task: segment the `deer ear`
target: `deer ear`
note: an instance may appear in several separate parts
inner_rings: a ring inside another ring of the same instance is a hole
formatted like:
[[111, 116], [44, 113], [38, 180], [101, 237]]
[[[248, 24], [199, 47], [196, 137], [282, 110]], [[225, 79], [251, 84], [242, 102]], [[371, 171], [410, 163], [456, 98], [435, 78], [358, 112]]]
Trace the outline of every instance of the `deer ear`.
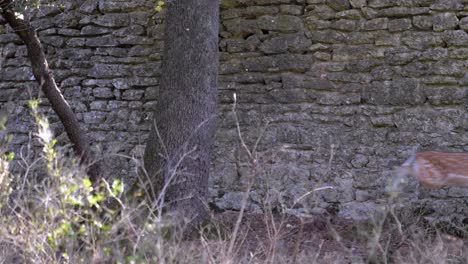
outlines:
[[417, 145], [413, 147], [410, 157], [404, 162], [402, 166], [409, 166], [413, 164], [415, 162], [416, 158], [416, 154], [419, 146], [418, 147]]
[[402, 166], [409, 166], [413, 164], [415, 162], [416, 158], [416, 152], [413, 152], [408, 159], [404, 162]]

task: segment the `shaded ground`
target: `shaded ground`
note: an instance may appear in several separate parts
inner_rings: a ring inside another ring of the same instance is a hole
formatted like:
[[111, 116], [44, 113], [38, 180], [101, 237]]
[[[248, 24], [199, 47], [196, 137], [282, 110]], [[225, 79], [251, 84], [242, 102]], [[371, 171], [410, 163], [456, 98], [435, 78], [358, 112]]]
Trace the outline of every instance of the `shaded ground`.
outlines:
[[[241, 223], [239, 232], [235, 240], [234, 252], [230, 255], [229, 247], [238, 216], [238, 212], [225, 212], [214, 216], [210, 229], [205, 230], [201, 239], [187, 240], [170, 239], [170, 235], [166, 238], [149, 233], [139, 236], [130, 236], [135, 227], [124, 229], [131, 232], [119, 233], [129, 238], [120, 241], [125, 244], [116, 244], [111, 254], [106, 255], [98, 249], [93, 256], [88, 256], [89, 250], [73, 252], [80, 258], [67, 262], [58, 261], [54, 263], [89, 263], [94, 264], [121, 263], [235, 264], [251, 263], [256, 264], [287, 264], [311, 264], [382, 263], [419, 263], [423, 264], [468, 263], [468, 239], [443, 234], [433, 228], [421, 227], [417, 222], [403, 225], [389, 218], [379, 224], [371, 223], [358, 223], [334, 216], [312, 215], [298, 217], [290, 215], [246, 214]], [[36, 252], [31, 252], [23, 257], [22, 247], [14, 241], [0, 241], [0, 263], [51, 263], [42, 261], [26, 261], [27, 257]], [[136, 256], [132, 251], [139, 248], [139, 261], [131, 262], [127, 256]]]
[[[392, 263], [468, 263], [467, 252], [467, 241], [461, 238], [421, 229], [404, 230], [398, 231], [397, 225], [389, 223], [383, 225], [381, 229], [377, 226], [370, 224], [358, 224], [346, 219], [331, 216], [327, 217], [318, 215], [305, 217], [269, 215], [265, 214], [246, 214], [241, 224], [240, 234], [237, 240], [237, 252], [243, 261], [254, 263], [362, 263], [370, 262], [375, 263], [384, 263], [388, 261]], [[226, 212], [215, 216], [216, 221], [226, 228], [227, 234], [231, 234], [238, 216], [237, 212]]]

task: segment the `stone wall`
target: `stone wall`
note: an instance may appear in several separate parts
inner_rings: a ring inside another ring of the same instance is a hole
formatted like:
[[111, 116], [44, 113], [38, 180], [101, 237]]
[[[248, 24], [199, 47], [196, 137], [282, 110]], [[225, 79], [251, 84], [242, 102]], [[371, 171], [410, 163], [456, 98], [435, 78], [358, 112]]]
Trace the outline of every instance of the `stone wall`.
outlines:
[[[422, 150], [468, 151], [467, 89], [468, 35], [468, 0], [230, 0], [223, 1], [220, 47], [221, 54], [220, 77], [220, 117], [211, 178], [212, 206], [218, 209], [239, 209], [241, 192], [250, 174], [231, 110], [234, 92], [237, 98], [237, 112], [246, 144], [253, 148], [256, 144], [260, 166], [249, 206], [249, 211], [261, 211], [265, 204], [295, 212], [329, 212], [362, 219], [387, 199], [385, 190], [393, 176], [392, 169], [406, 160], [414, 145], [420, 145]], [[154, 1], [87, 0], [83, 1], [66, 1], [60, 7], [45, 7], [32, 14], [33, 25], [37, 28], [60, 87], [95, 142], [101, 148], [115, 175], [135, 175], [127, 160], [110, 155], [114, 153], [139, 156], [143, 148], [151, 117], [150, 112], [156, 101], [162, 44], [162, 14], [153, 11]], [[10, 113], [8, 127], [15, 136], [12, 143], [18, 148], [29, 141], [28, 132], [34, 129], [25, 104], [37, 88], [32, 81], [26, 51], [14, 33], [7, 31], [0, 36], [1, 54], [0, 97], [4, 112]], [[468, 191], [458, 188], [429, 191], [419, 187], [411, 179], [402, 196], [405, 207], [411, 209], [425, 205], [428, 216], [447, 221], [466, 222]], [[60, 124], [52, 114], [53, 128], [60, 138], [66, 139]], [[313, 191], [326, 185], [334, 188]]]

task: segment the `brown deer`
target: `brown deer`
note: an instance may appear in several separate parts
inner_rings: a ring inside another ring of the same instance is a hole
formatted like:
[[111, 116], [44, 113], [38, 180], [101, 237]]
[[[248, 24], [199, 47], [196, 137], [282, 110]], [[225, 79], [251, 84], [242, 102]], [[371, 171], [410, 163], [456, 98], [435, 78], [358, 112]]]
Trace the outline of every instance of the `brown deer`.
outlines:
[[446, 186], [464, 186], [468, 187], [468, 153], [454, 153], [430, 151], [415, 153], [400, 167], [400, 173], [415, 176], [423, 186], [433, 189], [437, 189]]

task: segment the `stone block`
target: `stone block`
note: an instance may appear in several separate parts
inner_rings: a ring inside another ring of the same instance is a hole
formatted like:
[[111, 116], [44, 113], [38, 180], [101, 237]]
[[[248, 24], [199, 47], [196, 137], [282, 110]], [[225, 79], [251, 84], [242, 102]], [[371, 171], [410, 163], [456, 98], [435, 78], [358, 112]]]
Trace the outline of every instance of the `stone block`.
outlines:
[[392, 8], [387, 8], [379, 10], [377, 13], [378, 16], [383, 17], [394, 18], [401, 17], [405, 17], [419, 15], [429, 14], [430, 12], [430, 8], [426, 7], [390, 7]]
[[258, 29], [285, 32], [292, 32], [299, 31], [303, 29], [303, 21], [299, 18], [295, 16], [283, 15], [274, 17], [272, 16], [264, 16], [260, 18], [256, 21], [256, 26]]
[[337, 11], [341, 11], [346, 10], [351, 8], [351, 5], [349, 0], [327, 0], [327, 4], [332, 8]]
[[125, 100], [140, 100], [142, 99], [144, 94], [144, 90], [138, 90], [132, 89], [134, 90], [125, 90], [122, 95], [122, 99]]
[[375, 30], [384, 30], [388, 28], [388, 22], [389, 22], [388, 18], [374, 18], [376, 19], [372, 19], [365, 22], [363, 29], [366, 30], [372, 31]]
[[79, 10], [84, 13], [89, 14], [93, 13], [96, 9], [97, 8], [98, 0], [87, 0], [80, 6]]
[[94, 36], [107, 34], [112, 32], [113, 30], [110, 28], [92, 25], [88, 25], [83, 27], [82, 26], [80, 34], [83, 36]]
[[365, 86], [363, 90], [361, 96], [368, 104], [383, 105], [415, 105], [422, 104], [425, 99], [422, 86], [418, 82], [417, 80], [409, 78], [404, 78], [402, 79], [396, 79], [392, 81], [377, 82], [373, 82], [369, 85]]
[[302, 32], [297, 34], [285, 34], [280, 36], [265, 40], [259, 47], [260, 50], [267, 54], [286, 53], [284, 52], [290, 51], [294, 53], [301, 53], [306, 51], [312, 44], [311, 40], [309, 40]]
[[119, 46], [119, 40], [118, 40], [114, 37], [110, 35], [107, 35], [107, 36], [88, 38], [87, 38], [85, 42], [85, 45], [89, 47], [116, 47], [118, 44]]
[[98, 99], [108, 99], [113, 98], [113, 93], [111, 89], [109, 88], [102, 87], [98, 87], [93, 89], [93, 96]]
[[7, 67], [9, 68], [4, 68], [0, 69], [0, 74], [2, 82], [3, 81], [35, 81], [32, 71], [30, 67], [17, 67], [19, 68]]
[[357, 23], [355, 20], [343, 19], [339, 19], [331, 24], [331, 28], [343, 31], [353, 31], [357, 29]]
[[368, 0], [367, 6], [374, 8], [383, 8], [388, 7], [395, 6], [396, 2], [395, 4], [396, 1], [388, 0]]
[[89, 77], [100, 78], [105, 78], [122, 77], [129, 76], [130, 74], [130, 69], [129, 67], [125, 65], [111, 64], [96, 64], [89, 70], [88, 75]]
[[422, 30], [432, 30], [434, 22], [434, 20], [433, 16], [415, 16], [411, 19], [413, 19], [413, 24], [415, 27], [416, 28]]
[[274, 72], [289, 71], [304, 72], [308, 69], [313, 62], [312, 55], [288, 54], [281, 54], [279, 55], [267, 56], [252, 58], [248, 58], [242, 62], [243, 68], [248, 72]]
[[411, 19], [408, 19], [405, 18], [401, 19], [394, 19], [389, 21], [388, 26], [388, 30], [391, 32], [405, 31], [411, 29], [412, 27], [412, 23]]
[[456, 15], [457, 14], [451, 13], [442, 13], [434, 15], [433, 22], [434, 20], [433, 29], [435, 31], [441, 31], [454, 29], [458, 26], [459, 22], [459, 20]]
[[435, 33], [429, 32], [405, 32], [404, 34], [403, 32], [401, 39], [403, 44], [404, 44], [411, 48], [418, 50], [424, 50], [433, 47], [439, 46], [443, 44], [443, 39], [441, 35]]
[[462, 17], [464, 18], [460, 19], [459, 24], [461, 29], [467, 31], [468, 31], [468, 17]]
[[97, 17], [97, 18], [93, 20], [94, 24], [101, 26], [114, 28], [121, 27], [125, 27], [129, 25], [130, 23], [130, 18], [128, 14], [122, 13], [123, 14], [117, 13], [107, 13], [109, 14], [105, 14], [98, 16]]
[[99, 0], [99, 11], [104, 13], [121, 12], [127, 12], [142, 9], [149, 9], [154, 8], [154, 4], [151, 1], [141, 0], [123, 1], [113, 0]]
[[91, 111], [83, 114], [83, 119], [84, 123], [89, 124], [100, 124], [104, 122], [106, 118], [106, 114], [105, 112], [97, 111]]
[[433, 10], [442, 11], [460, 11], [464, 9], [464, 6], [461, 0], [437, 0], [429, 7]]

